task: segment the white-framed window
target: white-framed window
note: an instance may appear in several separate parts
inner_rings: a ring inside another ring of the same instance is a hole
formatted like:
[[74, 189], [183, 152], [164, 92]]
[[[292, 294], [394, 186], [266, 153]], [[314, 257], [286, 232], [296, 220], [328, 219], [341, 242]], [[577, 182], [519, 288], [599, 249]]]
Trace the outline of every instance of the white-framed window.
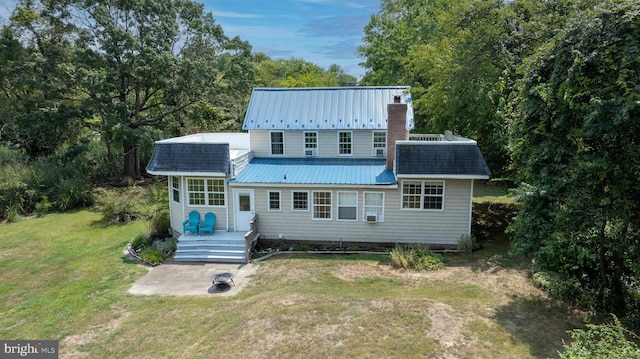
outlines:
[[308, 211], [309, 209], [309, 192], [307, 191], [292, 191], [292, 211]]
[[313, 191], [313, 211], [312, 218], [320, 220], [332, 220], [332, 192], [318, 191]]
[[309, 191], [291, 191], [291, 211], [309, 211]]
[[225, 206], [225, 184], [223, 179], [187, 178], [188, 205], [192, 206]]
[[270, 140], [271, 154], [274, 155], [284, 155], [284, 132], [270, 132]]
[[174, 202], [179, 203], [180, 201], [180, 178], [176, 176], [171, 176], [171, 178], [172, 198]]
[[305, 155], [315, 156], [317, 154], [318, 140], [318, 136], [317, 132], [304, 132], [304, 147]]
[[365, 220], [368, 214], [377, 214], [377, 222], [384, 222], [384, 192], [364, 192], [364, 203], [363, 220]]
[[280, 211], [281, 209], [281, 192], [279, 191], [269, 191], [268, 194], [268, 210], [271, 211]]
[[384, 131], [374, 131], [373, 134], [373, 155], [385, 155], [386, 153], [386, 132]]
[[350, 131], [342, 131], [338, 132], [338, 154], [341, 155], [351, 155], [352, 153], [352, 132]]
[[409, 209], [438, 210], [443, 210], [444, 204], [444, 181], [403, 181], [402, 192], [402, 209]]
[[338, 192], [338, 220], [353, 221], [357, 221], [358, 205], [358, 192]]

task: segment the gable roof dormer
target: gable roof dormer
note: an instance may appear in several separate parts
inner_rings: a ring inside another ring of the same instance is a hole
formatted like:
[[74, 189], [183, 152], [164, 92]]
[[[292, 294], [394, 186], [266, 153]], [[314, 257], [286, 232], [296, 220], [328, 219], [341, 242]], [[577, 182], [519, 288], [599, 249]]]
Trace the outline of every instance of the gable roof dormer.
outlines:
[[387, 105], [392, 102], [395, 96], [400, 96], [401, 102], [408, 105], [406, 126], [408, 131], [413, 128], [413, 110], [411, 97], [407, 86], [396, 86], [394, 87], [343, 87], [321, 88], [255, 88], [252, 93], [243, 126], [243, 130], [356, 130], [386, 130], [388, 117]]

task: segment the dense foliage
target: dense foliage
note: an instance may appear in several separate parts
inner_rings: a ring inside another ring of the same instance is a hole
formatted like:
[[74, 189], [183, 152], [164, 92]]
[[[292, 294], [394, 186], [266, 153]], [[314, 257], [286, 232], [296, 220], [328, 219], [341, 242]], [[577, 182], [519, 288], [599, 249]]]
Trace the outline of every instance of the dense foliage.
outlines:
[[639, 328], [637, 284], [640, 252], [640, 176], [640, 148], [637, 143], [640, 133], [640, 7], [635, 1], [545, 0], [465, 0], [454, 2], [439, 0], [382, 0], [381, 9], [365, 28], [364, 42], [359, 51], [367, 71], [362, 83], [376, 85], [403, 83], [412, 86], [417, 130], [423, 132], [440, 132], [447, 129], [478, 140], [494, 176], [507, 176], [522, 184], [519, 191], [520, 211], [511, 229], [517, 253], [530, 255], [536, 263], [534, 279], [553, 293], [599, 312], [615, 312], [627, 323]]
[[632, 341], [625, 336], [625, 331], [616, 317], [612, 325], [588, 325], [587, 329], [580, 329], [571, 331], [571, 335], [573, 342], [569, 345], [565, 345], [564, 350], [560, 355], [560, 359], [640, 359], [640, 348]]
[[623, 320], [637, 324], [637, 279], [640, 274], [638, 260], [640, 253], [640, 177], [640, 149], [637, 142], [640, 137], [640, 7], [637, 2], [624, 1], [603, 3], [581, 11], [524, 63], [522, 79], [518, 83], [519, 96], [513, 100], [512, 149], [514, 168], [523, 184], [520, 194], [521, 210], [512, 228], [518, 252], [533, 256], [540, 269], [557, 273], [565, 280], [577, 283], [580, 291], [588, 293], [586, 304], [597, 311], [613, 311]]
[[27, 155], [28, 160], [45, 157], [81, 142], [100, 140], [105, 149], [104, 155], [109, 171], [101, 177], [138, 179], [141, 174], [141, 167], [148, 159], [153, 142], [158, 139], [203, 131], [238, 131], [253, 86], [328, 86], [355, 85], [356, 79], [334, 64], [326, 70], [301, 59], [273, 60], [262, 54], [253, 54], [248, 43], [238, 38], [229, 39], [210, 13], [205, 12], [202, 4], [189, 0], [151, 1], [73, 0], [22, 0], [17, 2], [10, 19], [0, 30], [0, 141], [0, 145], [19, 150]]

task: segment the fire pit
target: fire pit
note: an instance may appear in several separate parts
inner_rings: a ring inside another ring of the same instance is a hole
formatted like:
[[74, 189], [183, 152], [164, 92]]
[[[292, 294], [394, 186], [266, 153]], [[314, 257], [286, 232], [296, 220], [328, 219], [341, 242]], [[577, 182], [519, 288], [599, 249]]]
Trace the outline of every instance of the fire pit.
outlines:
[[229, 272], [225, 272], [223, 273], [218, 273], [213, 275], [211, 279], [212, 281], [212, 285], [215, 286], [224, 285], [228, 285], [233, 284], [235, 287], [235, 284], [233, 280], [233, 274]]

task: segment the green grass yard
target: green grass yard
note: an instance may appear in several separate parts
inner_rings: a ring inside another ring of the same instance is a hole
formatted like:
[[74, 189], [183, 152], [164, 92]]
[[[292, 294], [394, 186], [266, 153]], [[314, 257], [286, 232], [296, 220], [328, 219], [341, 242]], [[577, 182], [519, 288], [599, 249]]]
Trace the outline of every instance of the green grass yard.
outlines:
[[144, 222], [136, 222], [125, 225], [103, 225], [99, 213], [83, 210], [0, 225], [0, 339], [60, 339], [60, 358], [210, 358], [215, 357], [242, 358], [328, 358], [446, 357], [453, 358], [554, 358], [568, 337], [565, 331], [582, 325], [581, 317], [546, 296], [531, 284], [521, 260], [506, 257], [508, 243], [500, 236], [486, 241], [484, 249], [471, 254], [447, 256], [447, 269], [434, 272], [420, 273], [392, 269], [386, 256], [330, 255], [276, 256], [261, 262], [256, 274], [238, 295], [230, 297], [144, 297], [131, 295], [126, 292], [134, 281], [144, 275], [146, 269], [124, 259], [123, 249], [131, 238], [147, 229]]

